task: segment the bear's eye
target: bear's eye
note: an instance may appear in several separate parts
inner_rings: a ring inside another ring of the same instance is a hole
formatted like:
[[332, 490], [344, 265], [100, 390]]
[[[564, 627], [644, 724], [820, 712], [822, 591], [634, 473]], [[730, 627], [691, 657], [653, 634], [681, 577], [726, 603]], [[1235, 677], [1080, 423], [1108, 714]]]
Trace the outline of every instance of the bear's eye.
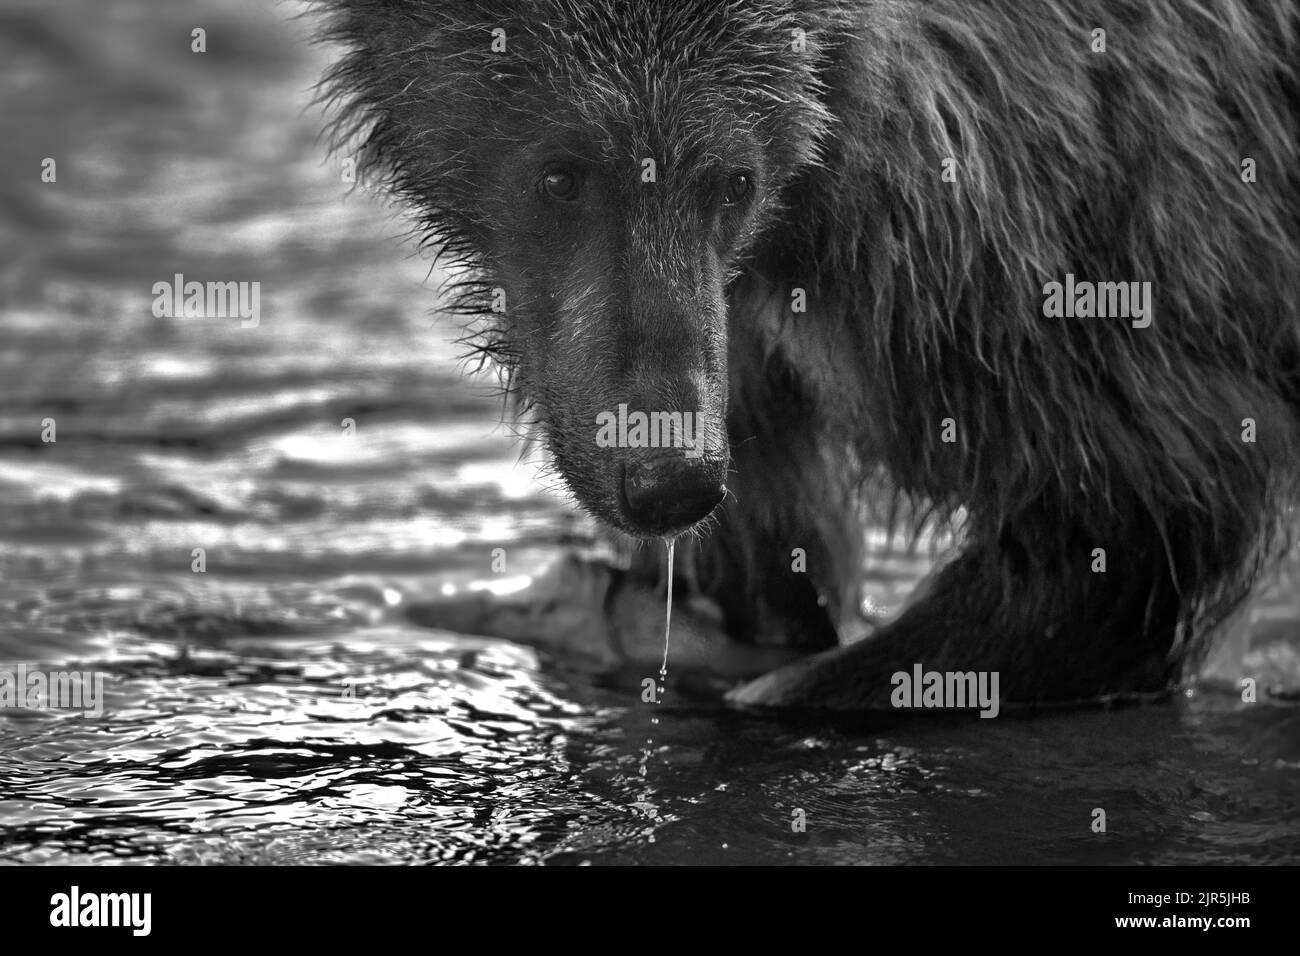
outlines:
[[547, 171], [541, 181], [540, 186], [544, 194], [555, 200], [564, 201], [572, 201], [577, 197], [579, 184], [577, 175], [571, 170], [560, 168], [555, 168]]
[[749, 174], [745, 172], [737, 172], [729, 178], [723, 196], [723, 203], [727, 206], [733, 206], [739, 204], [749, 197], [753, 189], [752, 180]]

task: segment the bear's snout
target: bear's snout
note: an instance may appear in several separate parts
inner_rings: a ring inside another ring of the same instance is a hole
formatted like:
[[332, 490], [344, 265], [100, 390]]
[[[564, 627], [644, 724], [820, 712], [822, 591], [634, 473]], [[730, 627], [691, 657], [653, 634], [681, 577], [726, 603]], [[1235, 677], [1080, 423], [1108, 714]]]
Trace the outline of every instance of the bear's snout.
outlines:
[[642, 534], [660, 536], [685, 530], [707, 517], [725, 496], [726, 461], [705, 459], [690, 459], [678, 451], [633, 458], [624, 464], [622, 482], [622, 506], [629, 524]]

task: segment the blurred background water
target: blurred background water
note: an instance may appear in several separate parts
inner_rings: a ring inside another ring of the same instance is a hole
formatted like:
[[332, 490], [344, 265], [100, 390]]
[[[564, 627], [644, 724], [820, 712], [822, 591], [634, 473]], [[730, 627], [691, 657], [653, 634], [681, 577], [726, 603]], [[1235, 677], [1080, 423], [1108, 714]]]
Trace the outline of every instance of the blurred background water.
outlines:
[[[565, 549], [594, 543], [594, 527], [533, 478], [488, 379], [462, 377], [454, 323], [436, 315], [436, 273], [401, 240], [407, 226], [377, 198], [343, 183], [341, 159], [326, 157], [311, 89], [330, 53], [309, 45], [303, 4], [234, 0], [0, 0], [0, 672], [18, 666], [105, 672], [104, 713], [0, 708], [0, 862], [1294, 862], [1300, 859], [1300, 712], [1263, 688], [1296, 686], [1298, 603], [1293, 568], [1238, 617], [1200, 692], [1163, 705], [996, 720], [873, 718], [848, 724], [770, 719], [683, 699], [647, 708], [631, 676], [592, 676], [527, 647], [418, 626], [409, 612], [425, 598], [489, 581], [493, 549], [504, 547], [516, 582]], [[152, 287], [179, 274], [188, 280], [260, 282], [260, 320], [154, 317]], [[886, 605], [924, 564], [895, 556], [881, 561], [874, 579]], [[1243, 704], [1234, 690], [1241, 673], [1259, 676], [1261, 703]], [[1092, 808], [1107, 809], [1108, 833], [1091, 833]], [[207, 53], [190, 52], [193, 28], [206, 29]], [[40, 182], [44, 158], [57, 160], [57, 182]], [[807, 832], [791, 830], [795, 810], [805, 812]]]

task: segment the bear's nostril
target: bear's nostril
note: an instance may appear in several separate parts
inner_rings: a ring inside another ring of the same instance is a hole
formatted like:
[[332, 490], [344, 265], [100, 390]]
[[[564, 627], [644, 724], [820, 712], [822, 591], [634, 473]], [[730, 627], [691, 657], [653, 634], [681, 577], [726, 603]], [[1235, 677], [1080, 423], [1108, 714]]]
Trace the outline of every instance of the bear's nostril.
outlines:
[[628, 518], [637, 529], [646, 534], [660, 535], [685, 529], [706, 517], [722, 499], [726, 490], [723, 482], [725, 468], [701, 461], [692, 461], [683, 457], [663, 456], [656, 458], [630, 462], [625, 468], [623, 490]]

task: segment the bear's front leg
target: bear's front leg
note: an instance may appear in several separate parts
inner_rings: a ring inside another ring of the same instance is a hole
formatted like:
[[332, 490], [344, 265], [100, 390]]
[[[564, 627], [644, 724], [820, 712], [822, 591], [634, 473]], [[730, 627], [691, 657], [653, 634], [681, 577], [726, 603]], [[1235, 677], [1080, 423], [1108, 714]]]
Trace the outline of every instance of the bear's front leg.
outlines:
[[922, 672], [996, 674], [1001, 705], [1085, 702], [1120, 695], [1165, 691], [1178, 677], [1176, 647], [1181, 603], [1156, 554], [1149, 552], [1118, 574], [1091, 574], [1085, 562], [1076, 567], [1062, 561], [1033, 566], [996, 548], [974, 546], [941, 569], [933, 579], [928, 594], [870, 637], [797, 661], [732, 690], [727, 699], [741, 705], [811, 710], [856, 711], [892, 709], [899, 673], [912, 677], [918, 664]]

